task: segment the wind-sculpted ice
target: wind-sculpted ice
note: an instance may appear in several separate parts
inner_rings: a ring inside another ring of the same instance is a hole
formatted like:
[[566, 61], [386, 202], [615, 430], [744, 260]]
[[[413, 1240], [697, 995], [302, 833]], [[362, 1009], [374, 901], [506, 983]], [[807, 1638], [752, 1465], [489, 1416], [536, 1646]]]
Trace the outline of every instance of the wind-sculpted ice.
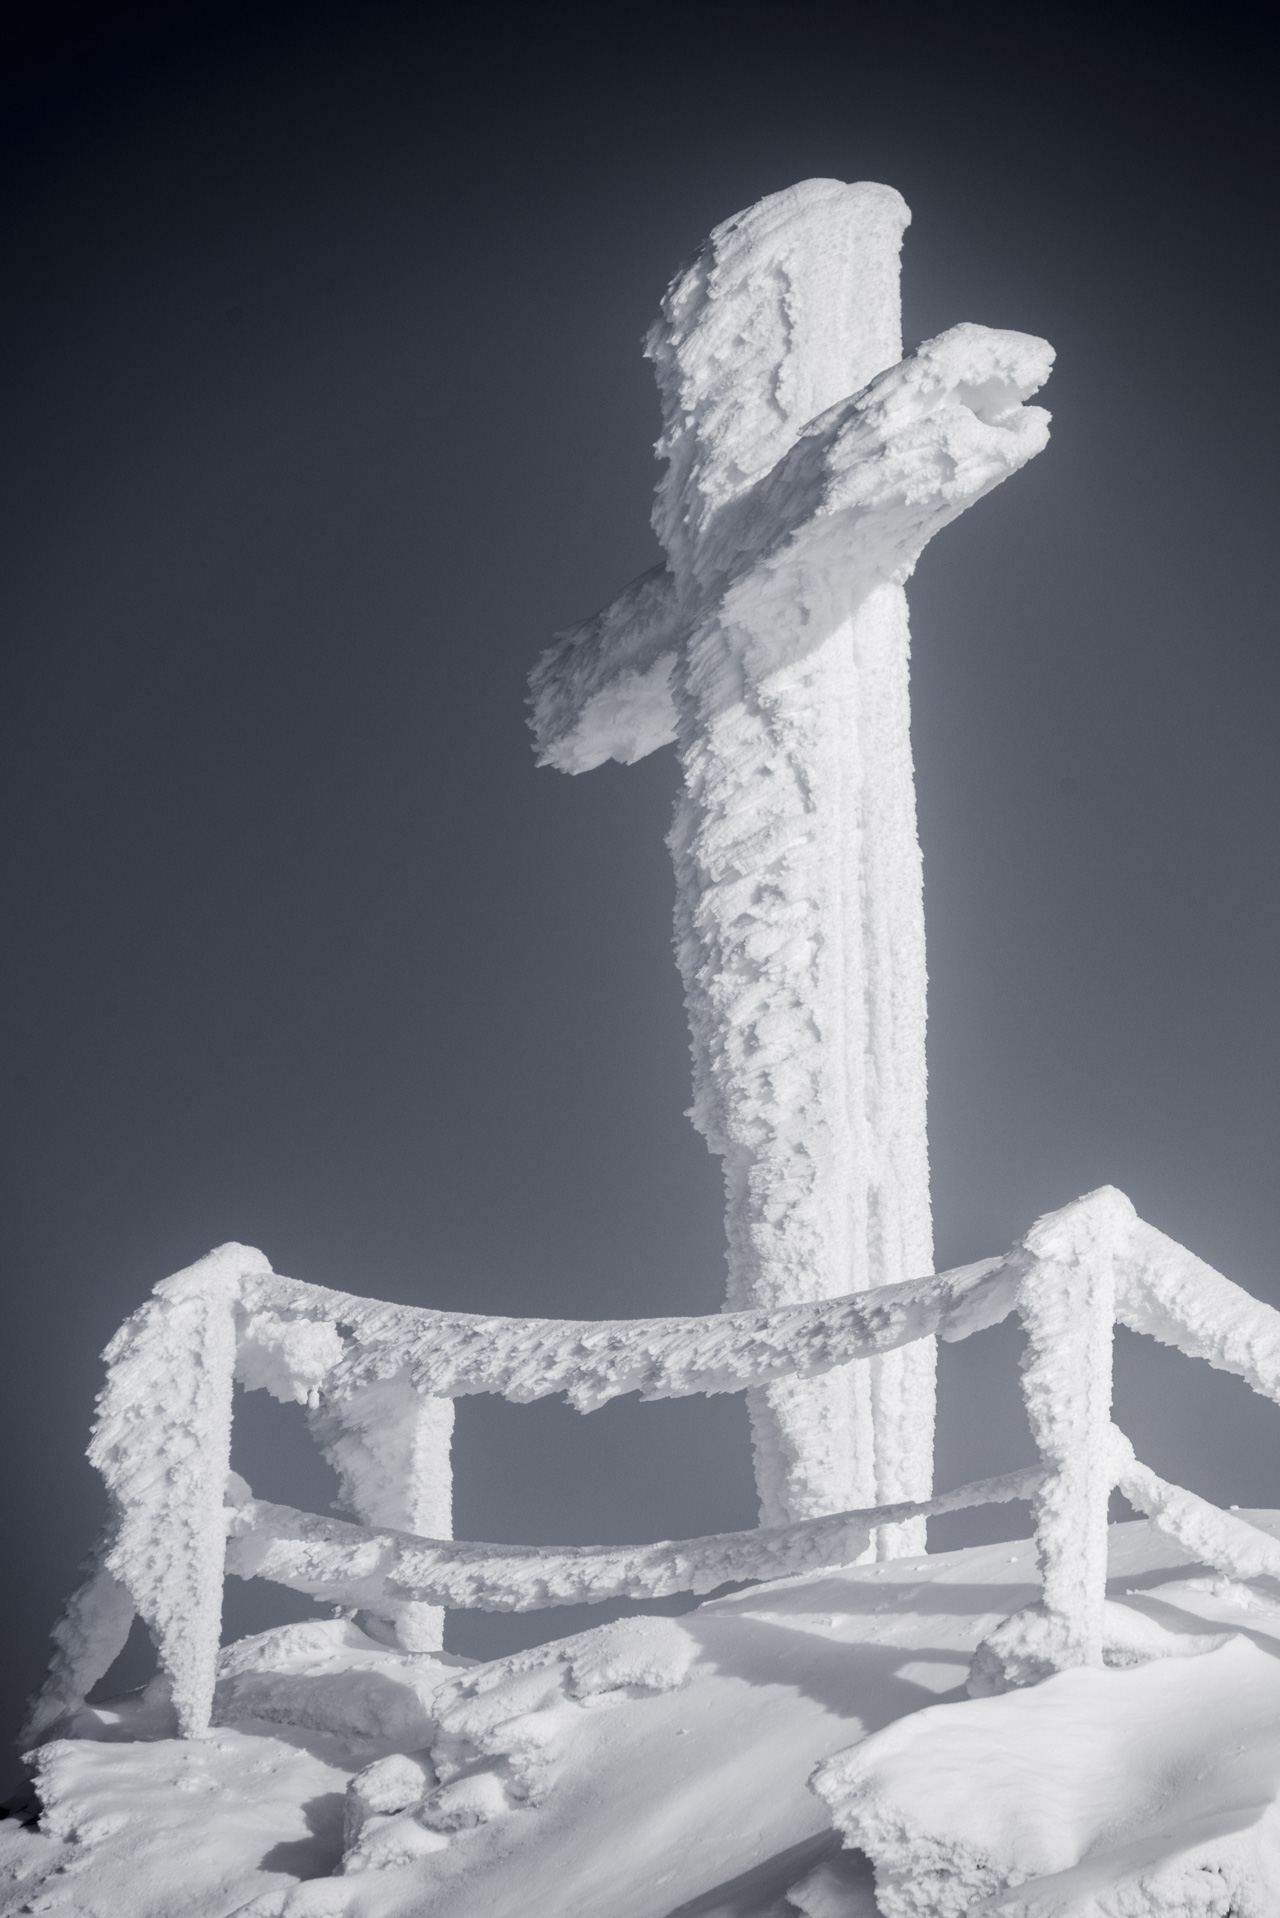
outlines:
[[[326, 1394], [325, 1402], [308, 1413], [312, 1433], [339, 1476], [341, 1503], [370, 1525], [384, 1525], [427, 1536], [446, 1538], [452, 1533], [452, 1473], [450, 1467], [450, 1443], [454, 1420], [453, 1398], [422, 1393], [400, 1367], [389, 1375]], [[395, 1631], [399, 1647], [410, 1652], [437, 1652], [443, 1644], [444, 1614], [438, 1607], [425, 1604], [398, 1608]]]
[[[540, 761], [572, 773], [677, 741], [685, 781], [669, 843], [677, 876], [676, 937], [693, 1036], [695, 1123], [724, 1163], [730, 1307], [781, 1305], [892, 1284], [932, 1265], [925, 1117], [925, 937], [909, 729], [907, 616], [903, 587], [928, 539], [1045, 446], [1049, 415], [1023, 404], [1048, 376], [1053, 351], [1035, 337], [961, 324], [902, 359], [897, 260], [908, 209], [890, 187], [813, 180], [774, 195], [717, 228], [693, 265], [673, 282], [647, 343], [663, 401], [665, 462], [653, 520], [668, 557], [593, 619], [563, 635], [531, 675]], [[768, 1526], [849, 1506], [927, 1498], [932, 1479], [934, 1347], [926, 1339], [881, 1355], [862, 1371], [763, 1383], [749, 1392], [763, 1521]], [[924, 1549], [922, 1527], [880, 1531], [880, 1555]]]
[[109, 1533], [82, 1568], [89, 1575], [73, 1594], [51, 1632], [55, 1647], [42, 1688], [32, 1703], [18, 1740], [21, 1746], [35, 1746], [80, 1705], [95, 1681], [109, 1670], [126, 1644], [138, 1608], [129, 1587], [102, 1563], [110, 1538]]

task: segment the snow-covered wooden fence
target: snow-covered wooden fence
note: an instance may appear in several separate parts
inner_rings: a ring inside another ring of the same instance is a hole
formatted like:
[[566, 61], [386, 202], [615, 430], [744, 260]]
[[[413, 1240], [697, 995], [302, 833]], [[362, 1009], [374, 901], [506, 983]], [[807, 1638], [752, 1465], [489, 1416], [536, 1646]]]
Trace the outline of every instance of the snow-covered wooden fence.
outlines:
[[[522, 1610], [623, 1596], [642, 1598], [806, 1571], [858, 1559], [877, 1527], [993, 1501], [1033, 1499], [1043, 1599], [997, 1628], [974, 1660], [978, 1688], [1016, 1684], [1103, 1657], [1107, 1505], [1113, 1486], [1199, 1560], [1236, 1577], [1280, 1576], [1280, 1542], [1146, 1469], [1111, 1422], [1111, 1343], [1117, 1321], [1240, 1377], [1280, 1402], [1280, 1316], [1139, 1218], [1124, 1194], [1106, 1187], [1043, 1219], [1007, 1255], [930, 1277], [817, 1303], [695, 1317], [610, 1322], [507, 1319], [425, 1310], [349, 1295], [282, 1277], [253, 1249], [229, 1244], [163, 1283], [112, 1339], [90, 1456], [108, 1485], [113, 1513], [88, 1575], [54, 1631], [57, 1651], [28, 1728], [35, 1739], [62, 1723], [117, 1656], [136, 1614], [145, 1620], [171, 1684], [182, 1734], [198, 1735], [210, 1721], [224, 1572], [262, 1577], [361, 1611], [406, 1651], [437, 1644], [440, 1607]], [[560, 1392], [583, 1413], [631, 1391], [648, 1400], [738, 1390], [784, 1377], [812, 1377], [934, 1335], [954, 1342], [1016, 1312], [1028, 1332], [1022, 1384], [1040, 1465], [921, 1502], [838, 1513], [777, 1528], [633, 1547], [550, 1549], [456, 1542], [448, 1535], [448, 1441], [454, 1397], [489, 1391], [523, 1403]], [[234, 1379], [304, 1405], [358, 1523], [260, 1501], [228, 1469]]]

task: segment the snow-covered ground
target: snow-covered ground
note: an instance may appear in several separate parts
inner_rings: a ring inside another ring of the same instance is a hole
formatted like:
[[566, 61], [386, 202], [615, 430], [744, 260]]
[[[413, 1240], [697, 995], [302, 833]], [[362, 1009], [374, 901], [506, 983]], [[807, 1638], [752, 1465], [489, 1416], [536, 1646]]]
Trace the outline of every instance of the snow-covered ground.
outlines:
[[[964, 1689], [973, 1650], [1000, 1620], [1037, 1597], [1030, 1542], [855, 1566], [757, 1585], [679, 1616], [622, 1621], [485, 1666], [384, 1650], [345, 1620], [285, 1628], [224, 1653], [216, 1727], [206, 1740], [176, 1740], [163, 1698], [99, 1709], [39, 1755], [40, 1827], [0, 1826], [0, 1913], [59, 1912], [66, 1918], [337, 1918], [399, 1918], [434, 1913], [470, 1918], [872, 1918], [945, 1918], [961, 1913], [1274, 1918], [1280, 1892], [1280, 1595], [1206, 1574], [1144, 1520], [1111, 1528], [1108, 1639], [1124, 1669], [1067, 1671], [1029, 1690], [970, 1700]], [[1254, 1513], [1253, 1522], [1280, 1536], [1280, 1513]]]

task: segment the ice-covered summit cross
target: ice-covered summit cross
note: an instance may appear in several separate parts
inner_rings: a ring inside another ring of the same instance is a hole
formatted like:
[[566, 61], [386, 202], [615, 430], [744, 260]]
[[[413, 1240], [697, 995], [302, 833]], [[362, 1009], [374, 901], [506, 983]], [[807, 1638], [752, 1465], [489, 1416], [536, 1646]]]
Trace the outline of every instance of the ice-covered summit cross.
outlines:
[[[591, 620], [562, 635], [531, 675], [540, 762], [574, 773], [677, 743], [685, 780], [669, 842], [677, 871], [676, 939], [694, 1040], [695, 1123], [725, 1164], [730, 1305], [775, 1306], [882, 1285], [933, 1269], [926, 1134], [924, 927], [909, 728], [907, 612], [903, 586], [928, 538], [1045, 446], [1049, 415], [1023, 403], [1048, 377], [1053, 349], [1035, 337], [961, 324], [902, 360], [898, 256], [909, 209], [891, 187], [813, 179], [771, 196], [717, 227], [694, 263], [673, 282], [647, 341], [665, 413], [654, 525], [668, 557]], [[932, 1479], [934, 1351], [922, 1342], [819, 1378], [764, 1385], [749, 1393], [763, 1522], [774, 1524], [852, 1507], [927, 1497]], [[881, 1534], [881, 1556], [924, 1549], [919, 1522]]]

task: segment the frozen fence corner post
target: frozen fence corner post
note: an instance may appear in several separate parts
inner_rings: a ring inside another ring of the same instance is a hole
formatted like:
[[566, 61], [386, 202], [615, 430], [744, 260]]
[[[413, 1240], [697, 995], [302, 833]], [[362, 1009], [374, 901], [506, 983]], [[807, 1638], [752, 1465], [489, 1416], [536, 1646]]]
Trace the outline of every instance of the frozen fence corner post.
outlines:
[[[784, 1306], [900, 1281], [933, 1267], [926, 1136], [924, 920], [910, 737], [906, 580], [929, 537], [1044, 447], [1048, 414], [1022, 404], [1047, 378], [1053, 351], [1033, 337], [961, 324], [901, 361], [899, 251], [909, 209], [889, 186], [812, 179], [773, 195], [724, 223], [670, 288], [648, 340], [665, 414], [654, 525], [668, 558], [544, 655], [530, 678], [540, 762], [577, 774], [613, 757], [627, 764], [674, 739], [685, 779], [670, 840], [677, 878], [676, 939], [693, 1036], [695, 1123], [725, 1165], [729, 1306]], [[762, 1522], [773, 1526], [843, 1509], [928, 1498], [932, 1476], [935, 1347], [930, 1339], [815, 1379], [777, 1381], [749, 1391]], [[881, 1557], [924, 1549], [923, 1519], [880, 1530]]]
[[89, 1582], [73, 1597], [55, 1636], [59, 1648], [49, 1683], [33, 1711], [32, 1724], [42, 1727], [78, 1704], [119, 1652], [135, 1610], [150, 1629], [162, 1670], [169, 1676], [181, 1735], [198, 1737], [208, 1726], [219, 1645], [225, 1549], [224, 1494], [229, 1468], [236, 1305], [243, 1275], [271, 1271], [262, 1252], [232, 1242], [156, 1286], [152, 1296], [119, 1330], [103, 1353], [108, 1368], [88, 1455], [107, 1483], [111, 1509], [106, 1535]]
[[1137, 1218], [1130, 1201], [1115, 1188], [1105, 1187], [1038, 1221], [1022, 1242], [1028, 1261], [1017, 1304], [1028, 1340], [1023, 1363], [1023, 1394], [1032, 1435], [1049, 1474], [1035, 1497], [1036, 1538], [1043, 1588], [1041, 1603], [998, 1626], [975, 1656], [970, 1691], [982, 1694], [1029, 1683], [1073, 1665], [1102, 1665], [1107, 1562], [1107, 1514], [1116, 1471], [1111, 1422], [1112, 1366], [1117, 1262], [1123, 1260]]

